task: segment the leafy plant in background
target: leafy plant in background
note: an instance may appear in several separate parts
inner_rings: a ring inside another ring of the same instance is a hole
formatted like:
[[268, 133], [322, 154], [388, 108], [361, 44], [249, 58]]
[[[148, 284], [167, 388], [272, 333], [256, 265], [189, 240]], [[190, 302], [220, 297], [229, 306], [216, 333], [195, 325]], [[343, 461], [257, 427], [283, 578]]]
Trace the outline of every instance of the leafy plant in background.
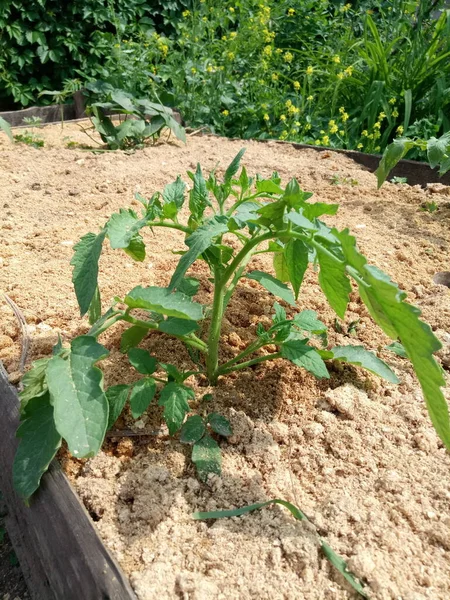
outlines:
[[39, 128], [42, 124], [42, 118], [34, 116], [32, 117], [24, 118], [23, 122], [31, 127], [31, 132], [27, 128], [23, 134], [17, 134], [13, 136], [14, 141], [26, 144], [35, 148], [40, 148], [44, 146], [44, 140], [41, 135], [40, 135], [34, 131], [34, 128]]
[[[64, 438], [72, 455], [80, 458], [93, 456], [99, 451], [107, 429], [112, 426], [128, 402], [133, 418], [141, 416], [156, 397], [171, 436], [181, 430], [181, 441], [193, 443], [193, 455], [200, 477], [205, 479], [208, 472], [220, 472], [220, 449], [207, 427], [221, 435], [229, 435], [229, 424], [219, 415], [188, 416], [194, 393], [187, 383], [189, 377], [204, 376], [215, 386], [219, 377], [272, 360], [287, 360], [320, 378], [329, 378], [327, 362], [337, 360], [360, 366], [396, 384], [399, 380], [393, 371], [373, 353], [358, 345], [327, 348], [327, 328], [313, 310], [294, 311], [309, 262], [319, 267], [318, 283], [338, 317], [344, 318], [353, 280], [370, 314], [388, 336], [402, 343], [419, 379], [432, 423], [446, 446], [450, 448], [450, 427], [447, 404], [440, 388], [445, 384], [442, 372], [432, 354], [441, 347], [428, 325], [419, 320], [420, 311], [404, 301], [406, 296], [386, 274], [367, 263], [347, 229], [328, 228], [318, 217], [335, 214], [339, 205], [308, 201], [313, 194], [302, 191], [294, 178], [283, 188], [277, 172], [268, 179], [249, 177], [244, 167], [238, 175], [242, 149], [225, 171], [222, 182], [213, 171], [205, 181], [200, 164], [194, 172], [187, 172], [191, 183], [188, 202], [189, 216], [185, 225], [180, 222], [186, 187], [180, 177], [148, 199], [136, 194], [143, 207], [140, 215], [129, 209], [112, 215], [100, 232], [85, 234], [76, 246], [72, 260], [75, 291], [82, 315], [88, 313], [92, 327], [88, 334], [73, 339], [68, 349], [59, 342], [51, 357], [37, 361], [23, 379], [22, 421], [17, 434], [21, 439], [14, 463], [14, 481], [19, 494], [28, 499]], [[98, 263], [106, 237], [113, 249], [122, 249], [135, 261], [145, 261], [145, 245], [141, 229], [171, 228], [185, 234], [185, 249], [167, 287], [137, 285], [102, 314], [98, 277]], [[256, 282], [284, 303], [274, 302], [271, 326], [257, 325], [254, 340], [230, 360], [220, 361], [221, 328], [225, 311], [242, 279]], [[121, 349], [142, 378], [133, 384], [104, 388], [102, 373], [96, 364], [108, 355], [108, 350], [97, 341], [100, 335], [119, 321], [131, 325], [121, 336]], [[180, 339], [188, 349], [196, 369], [182, 372], [174, 365], [162, 363], [138, 346], [153, 331]], [[188, 269], [199, 259], [209, 267], [214, 290], [212, 304], [205, 307], [194, 300], [200, 281], [188, 275]], [[253, 256], [262, 253], [272, 253], [275, 275], [247, 268]], [[206, 336], [198, 335], [204, 318], [208, 322]], [[294, 313], [289, 317], [285, 305]]]
[[439, 175], [441, 176], [450, 170], [450, 131], [439, 138], [433, 136], [427, 140], [421, 139], [412, 139], [404, 137], [397, 139], [386, 148], [376, 172], [379, 189], [385, 181], [391, 171], [395, 166], [411, 149], [418, 148], [421, 152], [426, 153], [427, 159], [431, 168], [435, 168], [439, 166]]
[[[87, 111], [91, 116], [91, 120], [95, 129], [110, 149], [123, 149], [141, 146], [149, 139], [156, 141], [160, 136], [163, 129], [168, 128], [176, 137], [184, 142], [186, 141], [184, 128], [176, 121], [172, 109], [161, 104], [152, 102], [145, 98], [137, 99], [130, 94], [102, 82], [97, 82], [92, 84], [88, 84], [87, 89], [92, 93], [102, 95], [107, 100], [99, 102], [88, 102]], [[113, 123], [112, 115], [124, 115], [125, 119], [117, 126]]]

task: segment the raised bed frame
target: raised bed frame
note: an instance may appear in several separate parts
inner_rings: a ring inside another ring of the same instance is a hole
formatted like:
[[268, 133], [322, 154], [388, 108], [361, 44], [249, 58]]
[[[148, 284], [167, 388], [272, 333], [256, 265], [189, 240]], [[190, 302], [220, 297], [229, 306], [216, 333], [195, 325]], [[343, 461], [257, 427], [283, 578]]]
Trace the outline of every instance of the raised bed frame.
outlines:
[[[43, 476], [41, 486], [32, 498], [28, 508], [17, 495], [12, 485], [12, 464], [18, 441], [15, 435], [19, 421], [19, 400], [15, 389], [10, 385], [0, 369], [0, 487], [7, 509], [6, 526], [33, 600], [137, 600], [126, 577], [99, 537], [89, 515], [73, 490], [57, 462], [53, 461], [48, 472]], [[439, 182], [450, 186], [450, 172], [440, 179], [437, 172], [424, 163], [402, 159], [393, 170], [389, 176], [406, 177], [411, 185]], [[45, 123], [58, 122], [61, 116], [61, 106], [35, 107], [14, 113], [0, 113], [7, 120], [14, 126], [21, 124], [24, 116], [40, 116]], [[320, 152], [331, 151], [344, 154], [372, 172], [376, 170], [381, 157], [348, 150], [339, 150], [281, 141], [276, 140], [277, 145], [290, 143], [296, 149], [312, 149]], [[64, 108], [64, 118], [68, 120], [83, 116], [84, 106], [79, 104], [77, 109], [71, 105]], [[265, 143], [270, 140], [260, 140]]]

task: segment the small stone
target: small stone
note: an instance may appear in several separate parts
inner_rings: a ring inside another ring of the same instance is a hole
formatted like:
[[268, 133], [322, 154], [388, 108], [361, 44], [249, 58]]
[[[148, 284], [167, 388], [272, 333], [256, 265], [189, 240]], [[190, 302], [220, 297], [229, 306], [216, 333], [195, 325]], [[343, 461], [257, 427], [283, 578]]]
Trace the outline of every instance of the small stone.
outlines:
[[376, 568], [376, 565], [369, 551], [365, 549], [358, 552], [358, 553], [350, 557], [348, 561], [348, 569], [352, 572], [356, 574], [360, 578], [365, 578], [370, 580], [370, 576]]
[[323, 434], [325, 430], [324, 426], [320, 423], [316, 422], [313, 422], [308, 424], [303, 427], [303, 431], [306, 436], [310, 438], [314, 438], [318, 437]]
[[14, 342], [12, 338], [6, 335], [0, 335], [0, 350], [5, 348], [10, 347], [14, 344]]
[[68, 190], [68, 195], [71, 196], [78, 196], [80, 193], [80, 191], [75, 189], [72, 189]]
[[14, 371], [8, 375], [8, 379], [9, 383], [13, 384], [13, 385], [17, 384], [20, 380], [22, 376], [21, 372], [19, 371]]
[[73, 246], [74, 242], [71, 240], [64, 240], [66, 241], [62, 241], [61, 240], [60, 245], [67, 246]]
[[415, 285], [411, 287], [414, 294], [415, 294], [417, 298], [421, 298], [423, 297], [425, 293], [425, 289], [423, 285]]

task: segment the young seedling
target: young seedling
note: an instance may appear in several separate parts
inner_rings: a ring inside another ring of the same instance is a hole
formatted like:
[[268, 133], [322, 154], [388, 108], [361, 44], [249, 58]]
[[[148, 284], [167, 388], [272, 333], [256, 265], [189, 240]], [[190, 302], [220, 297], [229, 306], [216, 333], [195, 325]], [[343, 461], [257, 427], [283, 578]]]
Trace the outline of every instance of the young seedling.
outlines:
[[[429, 327], [419, 319], [420, 311], [404, 301], [406, 296], [388, 276], [360, 255], [350, 231], [327, 227], [318, 217], [337, 214], [338, 205], [310, 201], [312, 194], [301, 190], [296, 178], [283, 187], [276, 171], [270, 178], [250, 178], [244, 166], [237, 178], [243, 149], [227, 168], [221, 182], [213, 171], [205, 181], [200, 164], [194, 173], [189, 171], [188, 219], [182, 223], [182, 208], [186, 199], [186, 186], [180, 177], [147, 200], [137, 193], [136, 197], [142, 204], [141, 215], [128, 208], [113, 215], [98, 233], [86, 233], [74, 248], [73, 281], [81, 315], [88, 313], [92, 327], [88, 334], [73, 339], [68, 349], [58, 342], [51, 357], [39, 360], [23, 379], [22, 421], [17, 434], [21, 439], [13, 468], [16, 490], [26, 499], [32, 494], [64, 438], [72, 455], [80, 458], [94, 456], [100, 449], [107, 429], [112, 426], [128, 402], [133, 417], [140, 417], [156, 397], [171, 436], [181, 430], [181, 441], [193, 444], [193, 459], [203, 480], [209, 472], [220, 473], [220, 453], [214, 435], [229, 436], [229, 424], [218, 415], [188, 417], [194, 392], [187, 382], [189, 377], [204, 376], [215, 386], [221, 376], [271, 360], [286, 360], [320, 378], [329, 378], [327, 363], [336, 360], [357, 365], [398, 384], [398, 378], [389, 366], [360, 344], [328, 348], [327, 328], [313, 310], [295, 311], [296, 303], [309, 262], [319, 267], [318, 283], [339, 319], [344, 318], [353, 282], [370, 314], [388, 336], [402, 344], [420, 382], [431, 419], [444, 444], [450, 449], [450, 428], [447, 404], [441, 390], [445, 379], [433, 355], [441, 346]], [[135, 261], [145, 261], [146, 249], [140, 232], [145, 226], [153, 230], [170, 228], [184, 233], [186, 247], [167, 287], [137, 285], [102, 314], [98, 278], [100, 254], [106, 237], [113, 249], [122, 249]], [[240, 353], [221, 363], [219, 357], [222, 321], [237, 285], [244, 279], [252, 280], [283, 302], [274, 302], [271, 326], [256, 325], [254, 338]], [[127, 353], [131, 366], [143, 377], [134, 383], [104, 388], [103, 376], [97, 365], [109, 352], [98, 340], [102, 333], [120, 321], [130, 325], [121, 336], [121, 351]], [[161, 363], [138, 345], [155, 331], [180, 339], [189, 351], [196, 369], [181, 373], [175, 365]], [[201, 283], [187, 273], [196, 260], [203, 260], [209, 269], [214, 291], [211, 306], [204, 306], [194, 300]], [[272, 253], [275, 275], [251, 268], [252, 256], [262, 253]], [[209, 321], [205, 338], [197, 336], [202, 319]]]

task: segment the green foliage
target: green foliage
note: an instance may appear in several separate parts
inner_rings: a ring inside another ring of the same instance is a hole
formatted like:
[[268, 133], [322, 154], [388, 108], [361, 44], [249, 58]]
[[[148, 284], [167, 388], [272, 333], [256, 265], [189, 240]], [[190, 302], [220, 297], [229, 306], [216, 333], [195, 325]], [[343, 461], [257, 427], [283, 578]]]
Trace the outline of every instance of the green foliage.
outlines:
[[[419, 319], [420, 311], [405, 301], [406, 296], [388, 276], [367, 262], [356, 248], [355, 240], [347, 231], [329, 227], [317, 217], [336, 213], [337, 206], [311, 202], [311, 194], [302, 191], [294, 178], [283, 188], [277, 172], [268, 179], [250, 179], [243, 168], [238, 176], [240, 153], [225, 171], [224, 181], [218, 181], [213, 171], [206, 181], [198, 164], [195, 173], [187, 172], [193, 183], [189, 196], [189, 217], [185, 226], [179, 222], [180, 210], [184, 203], [185, 187], [179, 177], [149, 200], [139, 197], [142, 204], [141, 214], [123, 210], [111, 217], [99, 234], [86, 234], [74, 248], [73, 281], [81, 312], [86, 313], [97, 297], [100, 253], [106, 236], [112, 246], [128, 253], [132, 245], [143, 228], [171, 228], [184, 233], [186, 246], [167, 288], [136, 286], [122, 298], [116, 297], [113, 305], [92, 325], [89, 335], [75, 338], [68, 350], [58, 343], [51, 358], [38, 361], [24, 380], [25, 388], [21, 395], [25, 419], [28, 405], [34, 408], [48, 399], [58, 435], [66, 440], [71, 451], [79, 457], [93, 455], [100, 447], [107, 427], [111, 427], [128, 401], [133, 418], [141, 416], [155, 398], [171, 435], [180, 432], [181, 442], [192, 444], [192, 459], [202, 481], [211, 473], [220, 474], [220, 449], [215, 437], [231, 435], [230, 423], [216, 413], [190, 415], [194, 392], [187, 379], [201, 374], [214, 386], [220, 376], [270, 360], [284, 359], [320, 378], [329, 378], [327, 362], [337, 360], [364, 368], [394, 384], [399, 382], [397, 375], [378, 356], [359, 345], [328, 348], [327, 327], [313, 310], [296, 311], [296, 298], [309, 263], [319, 267], [318, 281], [330, 305], [340, 318], [344, 318], [353, 281], [370, 314], [388, 336], [401, 344], [418, 377], [432, 422], [445, 445], [450, 449], [450, 425], [447, 404], [441, 390], [444, 383], [442, 372], [433, 355], [441, 346], [429, 327]], [[236, 288], [243, 279], [255, 281], [283, 302], [274, 302], [272, 321], [269, 327], [258, 324], [253, 341], [227, 362], [219, 362], [221, 328], [225, 312]], [[119, 320], [131, 326], [121, 336], [121, 350], [128, 353], [130, 364], [142, 377], [128, 386], [115, 386], [105, 391], [101, 371], [94, 365], [107, 355], [107, 350], [95, 340]], [[174, 365], [160, 362], [139, 346], [150, 331], [173, 336], [185, 344], [196, 367], [194, 371], [181, 371]], [[185, 274], [196, 260], [203, 260], [209, 268], [214, 290], [212, 306], [205, 307], [192, 299], [199, 289], [199, 281]], [[246, 270], [253, 256], [261, 252], [274, 254], [277, 274], [283, 281], [263, 271]], [[37, 486], [36, 474], [29, 474], [22, 454], [15, 467], [18, 478], [28, 483], [23, 488], [29, 490]], [[44, 470], [56, 439], [56, 435], [40, 461], [39, 474]], [[195, 334], [206, 314], [210, 327], [203, 339]], [[23, 453], [35, 443], [34, 437], [29, 444], [24, 434]], [[356, 336], [356, 323], [351, 323], [347, 328]], [[233, 245], [227, 243], [231, 235], [236, 239]]]
[[[93, 96], [100, 96], [103, 100], [94, 102], [91, 97], [86, 110], [92, 115], [91, 120], [95, 129], [100, 135], [103, 142], [107, 144], [110, 149], [123, 149], [141, 147], [150, 139], [156, 141], [160, 136], [163, 129], [167, 128], [179, 139], [185, 143], [186, 139], [184, 130], [174, 117], [172, 109], [159, 103], [152, 102], [145, 98], [136, 98], [131, 94], [115, 88], [108, 84], [100, 81], [86, 85]], [[118, 125], [114, 124], [112, 115], [123, 115], [124, 119]], [[165, 205], [166, 209], [171, 206], [172, 199], [168, 202], [165, 198]], [[175, 203], [173, 215], [178, 211]], [[166, 190], [166, 194], [171, 192]], [[170, 217], [170, 213], [165, 215]]]
[[6, 120], [1, 117], [0, 118], [0, 130], [2, 130], [9, 138], [11, 142], [14, 142], [14, 139], [11, 128], [9, 124]]
[[385, 149], [379, 165], [376, 172], [379, 189], [386, 180], [390, 172], [401, 159], [412, 149], [417, 148], [426, 153], [429, 164], [431, 168], [439, 167], [439, 175], [441, 176], [450, 170], [450, 131], [439, 138], [432, 137], [427, 140], [419, 139], [401, 138], [397, 139]]
[[[250, 512], [275, 504], [281, 505], [288, 509], [295, 519], [309, 521], [304, 513], [293, 504], [279, 498], [271, 500], [235, 509], [229, 510], [205, 512], [197, 512], [192, 515], [194, 520], [211, 520], [241, 516]], [[368, 598], [363, 587], [356, 577], [348, 570], [347, 564], [344, 559], [337, 554], [332, 549], [320, 536], [318, 539], [323, 554], [361, 597]]]

